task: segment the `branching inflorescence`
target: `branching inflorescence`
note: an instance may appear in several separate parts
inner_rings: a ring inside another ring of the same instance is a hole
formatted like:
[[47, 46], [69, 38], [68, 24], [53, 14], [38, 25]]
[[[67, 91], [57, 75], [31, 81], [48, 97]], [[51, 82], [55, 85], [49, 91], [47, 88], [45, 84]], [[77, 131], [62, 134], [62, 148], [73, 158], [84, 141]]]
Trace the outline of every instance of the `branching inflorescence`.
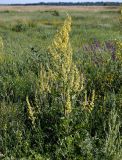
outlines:
[[71, 30], [71, 17], [67, 15], [67, 19], [65, 21], [63, 26], [58, 32], [55, 36], [54, 39], [49, 47], [49, 51], [48, 52], [50, 59], [50, 61], [49, 70], [52, 76], [53, 83], [56, 87], [57, 84], [59, 86], [55, 88], [61, 95], [65, 100], [64, 105], [64, 109], [65, 115], [69, 114], [72, 110], [72, 104], [71, 106], [72, 97], [75, 93], [81, 91], [83, 88], [83, 76], [81, 75], [80, 74], [76, 66], [73, 61], [72, 57], [73, 53], [72, 52], [72, 48], [69, 39], [69, 34]]

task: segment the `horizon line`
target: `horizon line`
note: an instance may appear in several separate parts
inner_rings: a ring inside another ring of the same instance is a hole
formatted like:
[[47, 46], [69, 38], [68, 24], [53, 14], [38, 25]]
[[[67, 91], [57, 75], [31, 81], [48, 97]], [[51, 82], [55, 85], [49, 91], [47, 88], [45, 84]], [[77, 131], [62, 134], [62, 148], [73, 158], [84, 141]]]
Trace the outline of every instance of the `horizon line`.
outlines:
[[71, 3], [73, 4], [77, 4], [80, 3], [78, 4], [89, 3], [120, 3], [121, 5], [122, 2], [118, 1], [117, 2], [113, 1], [106, 2], [104, 1], [98, 1], [94, 2], [96, 1], [92, 2], [90, 1], [84, 2], [86, 1], [80, 2], [71, 2], [73, 1], [65, 2], [61, 1], [57, 2], [52, 2], [54, 1], [50, 2], [34, 2], [28, 3], [30, 2], [24, 3], [25, 2], [21, 3], [0, 3], [0, 5], [18, 5], [16, 4], [20, 5], [24, 4], [22, 5], [31, 4], [62, 4], [60, 3], [65, 4]]

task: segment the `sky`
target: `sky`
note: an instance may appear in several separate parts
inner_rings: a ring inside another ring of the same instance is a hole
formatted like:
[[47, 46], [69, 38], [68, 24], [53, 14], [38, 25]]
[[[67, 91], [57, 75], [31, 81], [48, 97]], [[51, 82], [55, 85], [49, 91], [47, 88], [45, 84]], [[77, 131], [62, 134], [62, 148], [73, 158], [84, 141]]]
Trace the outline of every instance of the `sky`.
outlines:
[[8, 4], [17, 3], [15, 4], [20, 3], [31, 3], [46, 2], [94, 2], [98, 1], [111, 2], [122, 2], [122, 0], [0, 0], [0, 4]]

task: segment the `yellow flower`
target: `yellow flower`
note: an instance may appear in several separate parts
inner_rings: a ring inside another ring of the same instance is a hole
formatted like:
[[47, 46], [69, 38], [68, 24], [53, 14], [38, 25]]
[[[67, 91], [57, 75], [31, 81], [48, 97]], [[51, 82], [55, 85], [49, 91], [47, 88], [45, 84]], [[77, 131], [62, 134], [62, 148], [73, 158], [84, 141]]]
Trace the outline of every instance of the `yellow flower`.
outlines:
[[67, 115], [72, 111], [71, 104], [71, 98], [69, 92], [67, 92], [66, 98], [65, 111], [65, 115]]
[[35, 119], [33, 110], [29, 101], [28, 95], [26, 98], [27, 106], [27, 114], [28, 118], [31, 122], [34, 128], [35, 124]]
[[[90, 97], [87, 96], [87, 91], [85, 91], [85, 100], [83, 104], [85, 110], [88, 110], [86, 111], [91, 112], [94, 108], [95, 94], [95, 90], [92, 91], [92, 96]], [[90, 101], [90, 99], [91, 99], [91, 100]]]
[[5, 57], [4, 58], [3, 50], [4, 46], [2, 38], [0, 36], [0, 63], [3, 62]]
[[3, 53], [3, 50], [4, 46], [2, 38], [0, 36], [0, 53]]
[[46, 69], [43, 67], [41, 68], [40, 77], [40, 87], [41, 93], [46, 92], [50, 92], [50, 93], [55, 90], [63, 97], [63, 102], [65, 99], [64, 106], [64, 111], [66, 115], [70, 113], [72, 110], [72, 96], [83, 89], [83, 76], [80, 76], [79, 72], [76, 66], [73, 61], [72, 57], [73, 55], [72, 48], [70, 44], [69, 38], [69, 34], [71, 30], [71, 17], [69, 16], [67, 16], [67, 18], [64, 22], [63, 26], [62, 27], [57, 33], [54, 38], [54, 39], [48, 49], [48, 56], [50, 57], [50, 61], [49, 65]]
[[116, 39], [116, 55], [118, 59], [118, 60], [122, 61], [122, 41], [117, 41]]
[[70, 44], [69, 38], [69, 34], [71, 30], [71, 18], [72, 17], [68, 16], [64, 23], [64, 24], [60, 30], [61, 31], [58, 31], [53, 40], [52, 43], [49, 48], [49, 54], [51, 58], [50, 60], [51, 66], [53, 66], [51, 69], [54, 76], [56, 75], [55, 79], [57, 84], [57, 82], [60, 82], [62, 85], [63, 83], [63, 89], [59, 87], [59, 91], [63, 96], [66, 100], [65, 107], [65, 111], [66, 113], [70, 113], [72, 109], [71, 108], [71, 103], [72, 95], [77, 92], [83, 89], [83, 79], [81, 79], [81, 77], [77, 68], [73, 61], [72, 57], [73, 53], [72, 52], [72, 48]]

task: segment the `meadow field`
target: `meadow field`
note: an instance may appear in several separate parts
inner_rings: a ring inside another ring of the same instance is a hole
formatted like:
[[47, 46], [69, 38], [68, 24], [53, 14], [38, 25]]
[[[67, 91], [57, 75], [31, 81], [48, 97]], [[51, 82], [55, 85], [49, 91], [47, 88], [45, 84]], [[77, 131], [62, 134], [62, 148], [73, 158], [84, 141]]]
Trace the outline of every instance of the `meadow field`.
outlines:
[[122, 68], [122, 13], [120, 7], [106, 7], [54, 6], [0, 6], [0, 159], [9, 160], [122, 160]]

